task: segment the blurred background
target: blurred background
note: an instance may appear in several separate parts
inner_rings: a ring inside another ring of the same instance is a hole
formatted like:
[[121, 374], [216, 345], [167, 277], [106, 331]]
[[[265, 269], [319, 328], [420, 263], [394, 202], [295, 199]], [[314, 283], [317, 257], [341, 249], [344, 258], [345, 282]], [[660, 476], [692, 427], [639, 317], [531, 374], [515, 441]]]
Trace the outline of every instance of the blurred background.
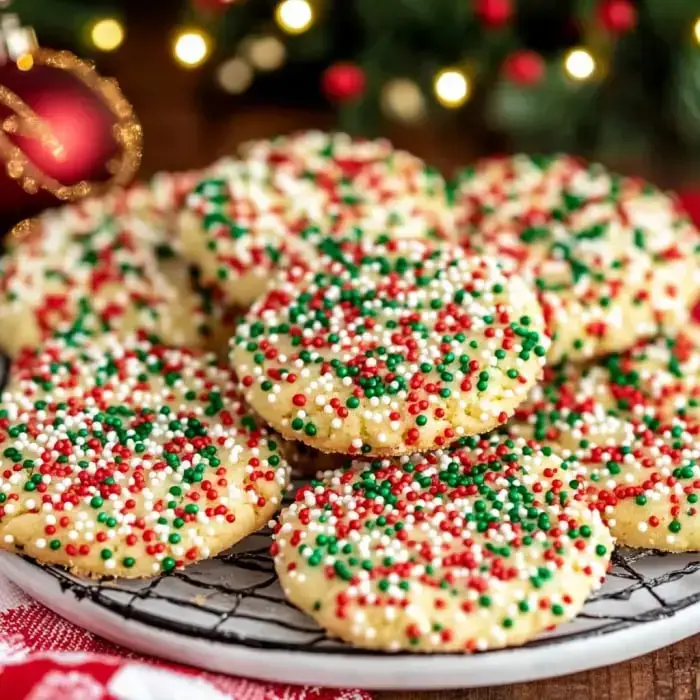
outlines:
[[[141, 173], [202, 167], [245, 140], [304, 128], [338, 128], [369, 136], [382, 134], [447, 171], [489, 153], [517, 151], [569, 151], [597, 159], [622, 171], [643, 175], [662, 186], [677, 187], [700, 181], [694, 165], [700, 160], [700, 0], [9, 0], [3, 0], [0, 12], [19, 16], [3, 26], [7, 51], [19, 55], [32, 27], [41, 46], [69, 50], [94, 60], [101, 74], [115, 76], [143, 125], [145, 144]], [[38, 112], [49, 116], [69, 147], [61, 175], [74, 179], [98, 173], [112, 149], [110, 113], [60, 71], [9, 62], [0, 68], [0, 85], [9, 86]], [[29, 213], [38, 204], [0, 181], [0, 211], [6, 219]]]

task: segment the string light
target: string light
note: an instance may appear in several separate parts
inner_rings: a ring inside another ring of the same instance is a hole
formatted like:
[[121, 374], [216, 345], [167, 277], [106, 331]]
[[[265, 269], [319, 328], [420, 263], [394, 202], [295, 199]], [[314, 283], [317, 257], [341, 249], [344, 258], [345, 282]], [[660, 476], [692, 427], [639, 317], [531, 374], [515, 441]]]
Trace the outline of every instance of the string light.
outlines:
[[456, 108], [462, 105], [468, 99], [470, 91], [469, 83], [465, 74], [459, 70], [453, 69], [444, 69], [437, 74], [434, 83], [434, 91], [439, 102], [444, 106], [450, 108]]
[[210, 42], [209, 38], [202, 30], [196, 29], [192, 29], [180, 33], [177, 37], [174, 46], [174, 54], [177, 60], [183, 65], [187, 67], [195, 67], [202, 64], [208, 56], [210, 51]]
[[693, 33], [695, 40], [699, 45], [700, 43], [700, 17], [698, 17], [695, 22], [694, 25], [693, 29]]
[[244, 92], [250, 85], [253, 79], [253, 70], [242, 58], [233, 58], [222, 63], [217, 70], [217, 79], [222, 89], [231, 94], [239, 94]]
[[578, 81], [584, 81], [590, 78], [594, 73], [596, 69], [596, 62], [590, 52], [582, 48], [577, 48], [569, 51], [565, 57], [564, 66], [566, 72], [571, 79]]
[[123, 43], [124, 37], [124, 29], [120, 22], [113, 18], [106, 18], [98, 21], [93, 25], [90, 34], [92, 42], [97, 49], [106, 52], [114, 51]]
[[284, 45], [277, 37], [271, 36], [259, 36], [250, 38], [241, 49], [250, 63], [258, 70], [263, 71], [270, 71], [275, 70], [281, 66], [284, 62], [286, 57], [286, 50]]
[[307, 30], [311, 25], [314, 19], [312, 8], [308, 0], [284, 0], [277, 5], [275, 12], [275, 18], [281, 29], [290, 34], [300, 34]]
[[425, 115], [426, 106], [424, 97], [418, 85], [409, 79], [399, 78], [390, 81], [382, 88], [381, 103], [382, 108], [387, 115], [399, 121], [407, 123], [414, 123], [420, 121]]

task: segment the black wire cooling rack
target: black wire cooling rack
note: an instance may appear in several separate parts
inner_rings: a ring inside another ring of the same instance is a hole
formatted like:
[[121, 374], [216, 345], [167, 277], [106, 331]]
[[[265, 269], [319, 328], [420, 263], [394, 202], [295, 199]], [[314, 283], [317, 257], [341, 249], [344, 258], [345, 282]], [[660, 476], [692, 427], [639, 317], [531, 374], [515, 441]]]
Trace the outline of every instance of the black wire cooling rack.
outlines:
[[[160, 630], [222, 643], [262, 649], [291, 650], [328, 654], [337, 653], [349, 654], [366, 653], [329, 638], [312, 620], [287, 602], [280, 588], [269, 552], [269, 533], [261, 532], [248, 538], [231, 551], [215, 559], [150, 580], [138, 581], [120, 579], [96, 581], [79, 578], [58, 567], [32, 564], [57, 580], [65, 593], [85, 599], [126, 619], [131, 619]], [[620, 549], [613, 554], [611, 569], [602, 588], [589, 599], [584, 609], [575, 620], [530, 642], [527, 646], [536, 647], [602, 635], [674, 615], [700, 600], [700, 554], [677, 555]]]

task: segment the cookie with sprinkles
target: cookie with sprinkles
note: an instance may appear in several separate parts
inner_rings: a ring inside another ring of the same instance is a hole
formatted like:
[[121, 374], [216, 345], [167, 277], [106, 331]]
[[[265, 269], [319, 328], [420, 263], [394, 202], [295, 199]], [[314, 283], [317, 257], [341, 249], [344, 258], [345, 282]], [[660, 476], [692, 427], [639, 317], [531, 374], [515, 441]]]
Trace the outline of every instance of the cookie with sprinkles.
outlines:
[[257, 160], [243, 161], [224, 159], [214, 165], [192, 191], [179, 218], [179, 242], [183, 255], [199, 268], [203, 283], [223, 291], [229, 304], [246, 308], [264, 293], [279, 268], [305, 264], [317, 256], [314, 243], [319, 235], [331, 234], [341, 238], [357, 230], [372, 232], [381, 231], [402, 238], [441, 238], [430, 217], [423, 214], [412, 195], [394, 197], [385, 206], [374, 202], [368, 206], [351, 192], [324, 189], [310, 178]]
[[599, 365], [579, 365], [572, 363], [545, 366], [543, 381], [534, 386], [527, 399], [516, 408], [513, 419], [504, 429], [508, 434], [532, 438], [541, 443], [555, 443], [560, 440], [562, 434], [583, 423], [601, 423], [609, 417], [623, 417], [616, 408], [605, 368]]
[[563, 458], [560, 472], [552, 472], [547, 476], [578, 490], [601, 515], [620, 545], [671, 551], [695, 551], [700, 549], [700, 517], [697, 504], [700, 499], [700, 425], [696, 422], [687, 422], [677, 418], [667, 421], [648, 415], [640, 419], [625, 420], [610, 416], [603, 420], [581, 420], [571, 426], [562, 427], [553, 446]]
[[263, 162], [298, 179], [310, 180], [324, 197], [327, 211], [343, 218], [353, 220], [363, 226], [371, 226], [373, 222], [383, 227], [394, 226], [405, 236], [451, 239], [455, 237], [453, 209], [450, 205], [447, 182], [438, 171], [413, 154], [396, 148], [386, 139], [358, 139], [338, 132], [304, 131], [267, 140], [248, 142], [240, 148], [246, 160]]
[[[684, 326], [696, 297], [700, 275], [700, 235], [673, 198], [642, 181], [611, 174], [599, 165], [569, 165], [567, 160], [536, 161], [525, 177], [525, 185], [517, 179], [528, 158], [516, 155], [511, 162], [515, 177], [498, 182], [485, 165], [482, 186], [479, 166], [456, 187], [458, 217], [462, 222], [463, 243], [468, 249], [505, 258], [536, 285], [553, 341], [550, 359], [588, 359], [628, 349], [639, 340], [655, 336], [661, 330], [671, 333]], [[543, 167], [541, 177], [530, 174], [539, 164]]]
[[283, 271], [267, 294], [252, 306], [231, 340], [231, 357], [251, 407], [288, 439], [297, 439], [322, 451], [374, 455], [402, 454], [446, 446], [463, 435], [482, 433], [504, 423], [540, 377], [548, 345], [542, 315], [533, 293], [521, 278], [503, 270], [495, 259], [466, 256], [458, 246], [382, 236], [371, 240], [361, 235], [353, 239], [328, 238], [318, 246], [323, 255], [318, 264], [308, 269]]
[[167, 343], [197, 347], [200, 343], [200, 326], [203, 320], [198, 299], [188, 285], [175, 284], [163, 270], [157, 252], [142, 242], [125, 221], [108, 217], [88, 233], [74, 235], [59, 226], [43, 227], [37, 236], [14, 246], [0, 261], [0, 320], [5, 330], [0, 339], [0, 348], [14, 356], [24, 347], [34, 347], [57, 333], [92, 335], [110, 330], [126, 334], [141, 329], [156, 334]]
[[[505, 429], [509, 435], [529, 439], [554, 450], [564, 458], [558, 470], [549, 469], [546, 478], [577, 490], [598, 510], [620, 544], [673, 551], [693, 551], [700, 547], [700, 531], [696, 505], [700, 496], [700, 428], [692, 407], [678, 399], [676, 379], [662, 367], [673, 348], [663, 348], [660, 342], [648, 344], [650, 356], [634, 366], [615, 356], [609, 358], [609, 366], [580, 367], [570, 364], [557, 368], [547, 368], [544, 383], [534, 388], [528, 401], [518, 407], [514, 418]], [[652, 366], [658, 362], [658, 369], [647, 375], [641, 364]]]
[[0, 548], [28, 554], [42, 562], [63, 565], [75, 573], [93, 576], [145, 577], [157, 575], [216, 555], [264, 525], [279, 507], [290, 469], [280, 452], [279, 441], [250, 411], [237, 390], [235, 375], [208, 356], [132, 338], [123, 342], [110, 334], [93, 343], [74, 348], [60, 341], [49, 342], [41, 351], [25, 352], [17, 362], [0, 410]]
[[[308, 181], [288, 177], [275, 171], [264, 164], [226, 160], [217, 164], [206, 178], [198, 183], [188, 197], [179, 219], [179, 241], [183, 255], [200, 270], [202, 284], [216, 286], [223, 291], [229, 304], [246, 308], [264, 292], [277, 269], [304, 263], [306, 259], [315, 255], [314, 248], [303, 239], [302, 232], [309, 227], [310, 218], [317, 219], [321, 216], [322, 203], [317, 189]], [[289, 192], [284, 192], [279, 184], [282, 179], [287, 179]]]
[[564, 154], [544, 155], [515, 154], [511, 156], [493, 156], [481, 159], [473, 165], [460, 171], [450, 184], [450, 192], [455, 204], [456, 223], [464, 233], [479, 226], [484, 218], [488, 221], [499, 218], [503, 221], [521, 212], [524, 201], [548, 203], [564, 189], [575, 174], [586, 168], [579, 159]]
[[685, 419], [700, 420], [700, 337], [697, 333], [682, 331], [672, 336], [662, 336], [651, 341], [643, 341], [625, 353], [611, 355], [603, 360], [605, 389], [598, 388], [597, 393], [601, 396], [606, 390], [610, 397], [608, 401], [621, 413], [641, 416], [649, 413], [669, 419], [675, 416]]
[[156, 253], [159, 268], [179, 293], [180, 303], [196, 321], [199, 338], [191, 346], [214, 352], [221, 357], [226, 356], [228, 340], [232, 335], [236, 320], [243, 310], [230, 304], [221, 288], [217, 284], [203, 285], [200, 271], [188, 263], [181, 252], [177, 233], [180, 214], [191, 191], [205, 176], [208, 171], [220, 165], [216, 162], [207, 171], [159, 172], [147, 182], [135, 184], [123, 191], [114, 194], [109, 202], [108, 211], [113, 211], [134, 233], [140, 241]]
[[472, 652], [522, 644], [543, 631], [573, 618], [605, 575], [613, 544], [609, 531], [576, 491], [554, 485], [539, 475], [550, 466], [557, 470], [562, 459], [531, 448], [524, 442], [493, 436], [462, 438], [452, 450], [357, 463], [327, 473], [298, 492], [294, 503], [282, 511], [272, 547], [276, 569], [286, 596], [332, 634], [356, 646], [391, 651], [438, 652], [451, 651]]
[[641, 341], [627, 352], [611, 354], [594, 365], [578, 365], [567, 363], [545, 367], [544, 382], [533, 388], [528, 399], [515, 410], [516, 428], [519, 422], [525, 421], [533, 426], [535, 439], [557, 439], [560, 424], [574, 425], [579, 421], [599, 421], [611, 416], [627, 420], [639, 420], [649, 415], [668, 421], [676, 417], [684, 420], [697, 421], [700, 417], [700, 349], [696, 336], [682, 332], [672, 337], [660, 337], [650, 341]]
[[159, 223], [165, 217], [174, 235], [174, 218], [177, 213], [184, 205], [186, 198], [194, 186], [204, 177], [204, 171], [198, 170], [162, 172], [157, 173], [148, 181], [135, 183], [128, 187], [121, 190], [117, 190], [108, 196], [108, 210], [116, 216], [127, 215], [138, 217], [147, 222], [154, 219]]
[[[89, 234], [101, 225], [109, 218], [127, 220], [128, 226], [137, 238], [154, 247], [174, 242], [174, 218], [190, 191], [203, 176], [202, 171], [183, 171], [179, 172], [160, 172], [147, 181], [138, 181], [126, 187], [112, 189], [103, 196], [87, 198], [46, 210], [32, 220], [33, 226], [27, 231], [30, 235], [56, 241], [58, 236]], [[26, 235], [7, 236], [4, 242], [7, 249], [26, 240]], [[51, 233], [51, 229], [58, 229], [58, 234]], [[44, 228], [49, 229], [49, 233], [41, 232]]]

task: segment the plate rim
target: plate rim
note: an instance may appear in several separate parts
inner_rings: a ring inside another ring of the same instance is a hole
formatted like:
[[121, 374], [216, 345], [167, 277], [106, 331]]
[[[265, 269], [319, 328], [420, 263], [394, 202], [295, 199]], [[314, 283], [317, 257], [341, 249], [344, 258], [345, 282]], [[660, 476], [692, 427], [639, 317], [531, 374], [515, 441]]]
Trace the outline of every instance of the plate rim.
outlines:
[[[134, 651], [201, 668], [211, 672], [243, 676], [263, 681], [340, 688], [361, 687], [368, 690], [430, 690], [483, 687], [541, 680], [620, 663], [679, 641], [700, 631], [700, 601], [684, 608], [684, 615], [673, 615], [649, 622], [637, 625], [603, 635], [556, 643], [556, 650], [546, 645], [501, 650], [496, 654], [483, 653], [472, 655], [411, 655], [410, 661], [404, 656], [361, 654], [328, 654], [320, 664], [319, 654], [290, 650], [272, 650], [212, 641], [161, 630], [137, 621], [124, 618], [86, 598], [80, 600], [71, 590], [63, 590], [59, 581], [16, 555], [0, 551], [0, 570], [16, 585], [33, 598], [61, 616], [97, 635]], [[553, 664], [553, 652], [558, 663]]]

